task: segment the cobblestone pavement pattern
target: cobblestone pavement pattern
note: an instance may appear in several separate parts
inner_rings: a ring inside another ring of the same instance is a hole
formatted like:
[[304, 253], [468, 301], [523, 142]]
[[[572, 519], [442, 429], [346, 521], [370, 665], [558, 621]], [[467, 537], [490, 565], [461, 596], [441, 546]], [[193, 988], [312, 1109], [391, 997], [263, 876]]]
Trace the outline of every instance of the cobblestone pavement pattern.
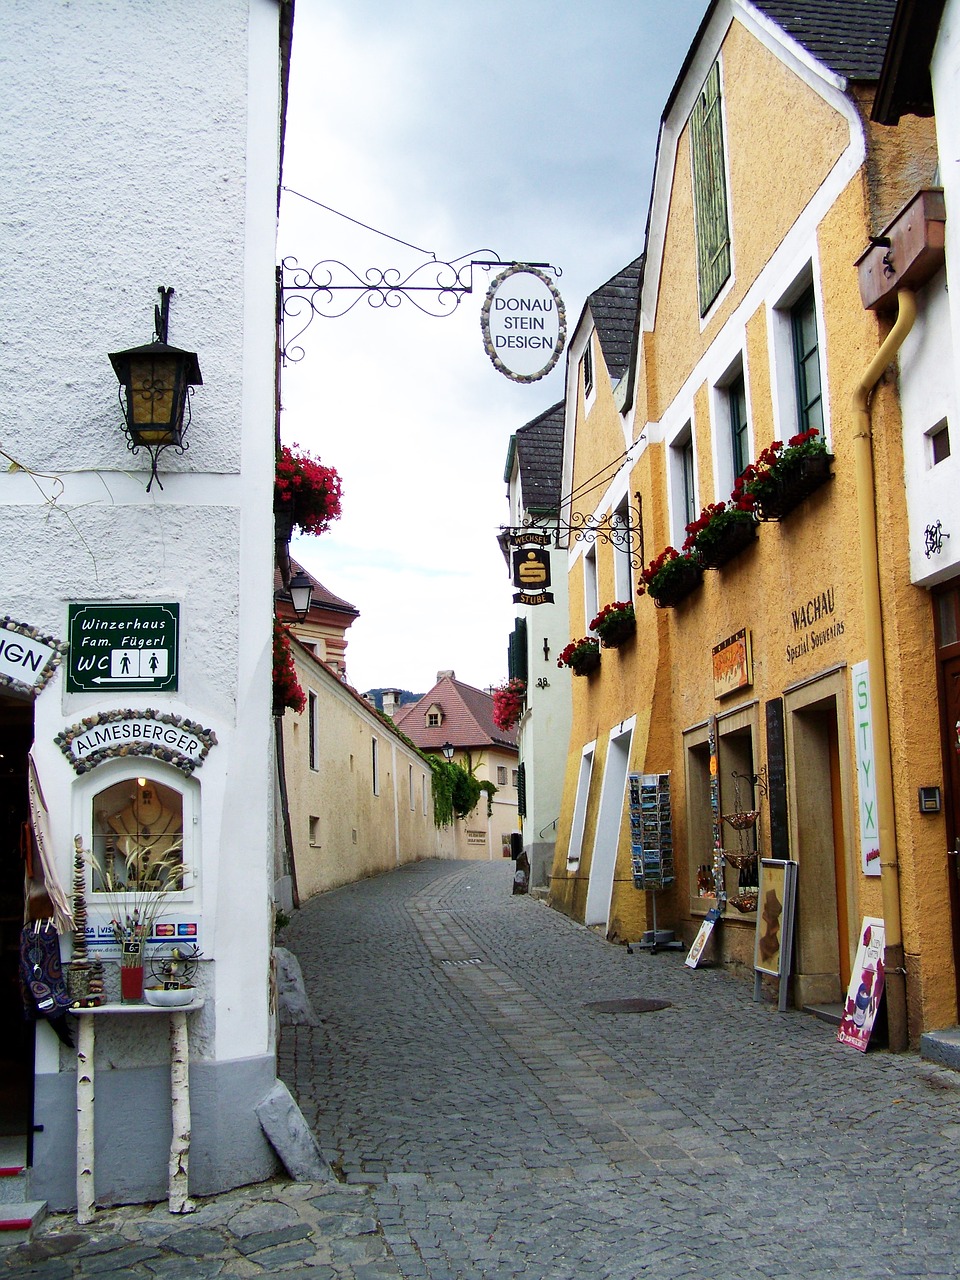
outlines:
[[[960, 1076], [907, 1055], [855, 1051], [838, 1045], [832, 1029], [807, 1015], [752, 1001], [752, 982], [715, 969], [687, 970], [678, 951], [628, 954], [534, 900], [510, 894], [511, 864], [453, 864], [430, 861], [321, 896], [304, 906], [283, 937], [299, 958], [321, 1026], [283, 1029], [280, 1068], [342, 1182], [307, 1185], [278, 1182], [210, 1199], [190, 1219], [171, 1219], [164, 1207], [102, 1211], [90, 1230], [55, 1218], [35, 1244], [5, 1253], [0, 1275], [53, 1280], [98, 1276], [202, 1280], [266, 1274], [329, 1280], [475, 1280], [521, 1276], [550, 1280], [717, 1280], [960, 1275]], [[670, 1000], [670, 1008], [642, 1014], [607, 1014], [585, 1007], [591, 1002], [641, 996]]]

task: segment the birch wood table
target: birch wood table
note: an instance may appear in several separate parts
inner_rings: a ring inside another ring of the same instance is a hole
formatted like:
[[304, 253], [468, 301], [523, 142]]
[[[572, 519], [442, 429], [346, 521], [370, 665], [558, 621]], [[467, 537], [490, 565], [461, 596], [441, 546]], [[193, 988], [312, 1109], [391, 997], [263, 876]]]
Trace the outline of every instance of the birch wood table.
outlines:
[[95, 1018], [103, 1016], [169, 1015], [170, 1024], [172, 1132], [168, 1172], [168, 1206], [171, 1213], [183, 1214], [192, 1212], [195, 1207], [188, 1197], [189, 1149], [191, 1128], [189, 1094], [189, 1047], [186, 1016], [204, 1006], [203, 997], [189, 1004], [177, 1007], [162, 1007], [137, 1003], [107, 1004], [96, 1007], [69, 1010], [79, 1019], [77, 1058], [77, 1221], [81, 1224], [92, 1223], [95, 1213], [94, 1086]]

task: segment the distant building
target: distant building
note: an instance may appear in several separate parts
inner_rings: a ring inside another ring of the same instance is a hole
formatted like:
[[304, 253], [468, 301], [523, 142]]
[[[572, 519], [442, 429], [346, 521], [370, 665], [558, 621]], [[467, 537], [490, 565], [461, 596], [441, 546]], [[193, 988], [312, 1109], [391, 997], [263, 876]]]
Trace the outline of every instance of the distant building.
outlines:
[[417, 701], [399, 708], [395, 716], [395, 725], [423, 751], [441, 757], [444, 744], [454, 746], [454, 760], [481, 781], [491, 781], [498, 789], [488, 809], [487, 797], [483, 794], [472, 814], [441, 831], [440, 856], [475, 859], [492, 859], [510, 855], [510, 835], [518, 829], [517, 793], [519, 781], [519, 760], [515, 732], [498, 730], [493, 721], [493, 699], [490, 694], [456, 680], [454, 670], [438, 671], [437, 684]]
[[289, 590], [284, 588], [279, 568], [275, 574], [275, 606], [277, 617], [292, 628], [301, 644], [345, 680], [347, 676], [345, 653], [347, 647], [346, 632], [360, 614], [355, 606], [335, 595], [297, 562], [290, 558], [290, 574], [306, 573], [313, 587], [310, 611], [307, 618], [301, 621], [296, 617]]

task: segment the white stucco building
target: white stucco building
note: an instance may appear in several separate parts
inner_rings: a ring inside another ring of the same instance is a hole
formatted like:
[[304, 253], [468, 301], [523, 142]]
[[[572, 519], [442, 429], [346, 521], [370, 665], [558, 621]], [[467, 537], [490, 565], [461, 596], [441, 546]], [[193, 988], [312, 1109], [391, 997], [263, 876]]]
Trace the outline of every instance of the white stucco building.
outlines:
[[[0, 521], [6, 548], [1, 575], [6, 659], [0, 696], [0, 748], [4, 761], [3, 962], [7, 991], [25, 900], [16, 834], [27, 813], [27, 750], [30, 745], [49, 815], [50, 871], [70, 891], [74, 837], [103, 858], [125, 853], [122, 804], [151, 800], [183, 867], [161, 913], [163, 936], [195, 941], [203, 951], [197, 980], [206, 1004], [189, 1018], [193, 1128], [190, 1187], [200, 1195], [267, 1176], [277, 1167], [253, 1110], [275, 1081], [275, 1030], [271, 999], [273, 820], [271, 669], [275, 420], [275, 234], [285, 72], [293, 9], [289, 0], [144, 0], [133, 8], [119, 0], [48, 0], [4, 6], [0, 86], [4, 127], [0, 145], [7, 196], [1, 281], [8, 313], [0, 346]], [[170, 1125], [168, 1017], [122, 1014], [97, 1017], [95, 1193], [99, 1204], [164, 1198]], [[75, 1204], [76, 1057], [42, 1021], [21, 1035], [20, 1011], [5, 998], [3, 1040], [16, 1046], [3, 1068], [23, 1134], [33, 1133], [30, 1196], [60, 1210]], [[168, 342], [196, 353], [203, 382], [194, 389], [186, 452], [164, 451], [151, 490], [147, 450], [129, 451], [110, 354], [151, 342], [159, 286], [171, 287]], [[109, 913], [86, 868], [90, 952], [104, 955], [108, 995], [116, 996], [118, 950], [109, 937]], [[43, 688], [20, 655], [22, 628], [38, 631], [44, 659], [73, 644]]]

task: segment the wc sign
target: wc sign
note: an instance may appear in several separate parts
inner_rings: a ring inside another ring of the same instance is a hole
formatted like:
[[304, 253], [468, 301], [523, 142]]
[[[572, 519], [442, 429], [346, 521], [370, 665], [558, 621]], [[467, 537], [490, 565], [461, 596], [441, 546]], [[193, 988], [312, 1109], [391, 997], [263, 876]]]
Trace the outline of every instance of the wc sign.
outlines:
[[68, 607], [69, 652], [67, 666], [67, 690], [71, 692], [133, 690], [175, 691], [178, 687], [179, 605], [172, 603], [123, 605], [73, 604]]
[[498, 275], [491, 285], [484, 303], [481, 320], [485, 348], [495, 368], [513, 381], [524, 383], [534, 382], [547, 375], [557, 363], [566, 341], [566, 321], [563, 303], [550, 277], [537, 267], [523, 264], [513, 264]]

